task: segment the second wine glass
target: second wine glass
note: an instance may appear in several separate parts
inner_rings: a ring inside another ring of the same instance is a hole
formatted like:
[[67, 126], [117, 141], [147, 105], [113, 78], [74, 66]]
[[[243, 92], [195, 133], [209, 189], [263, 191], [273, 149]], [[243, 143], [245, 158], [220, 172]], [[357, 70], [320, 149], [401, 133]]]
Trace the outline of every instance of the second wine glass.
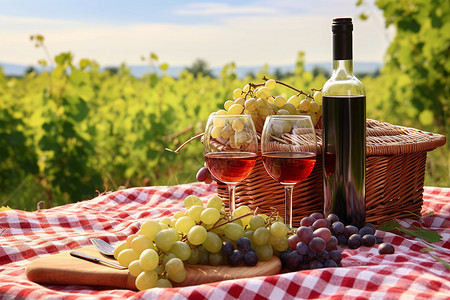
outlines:
[[216, 115], [210, 115], [203, 138], [205, 161], [207, 166], [213, 176], [227, 185], [229, 192], [229, 210], [232, 214], [235, 209], [235, 191], [237, 183], [246, 178], [250, 173], [255, 165], [258, 152], [258, 144], [256, 130], [250, 115]]
[[285, 190], [285, 224], [292, 229], [292, 209], [293, 189], [296, 184], [302, 181], [309, 176], [313, 169], [316, 161], [317, 147], [317, 143], [315, 129], [310, 117], [303, 115], [275, 115], [266, 117], [261, 138], [261, 153], [265, 169], [272, 178], [283, 185]]

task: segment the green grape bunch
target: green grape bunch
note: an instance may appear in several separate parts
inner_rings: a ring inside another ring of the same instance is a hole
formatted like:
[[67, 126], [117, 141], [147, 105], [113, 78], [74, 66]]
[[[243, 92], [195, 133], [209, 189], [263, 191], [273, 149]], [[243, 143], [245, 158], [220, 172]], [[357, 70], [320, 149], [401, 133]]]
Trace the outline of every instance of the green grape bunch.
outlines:
[[136, 233], [128, 236], [126, 240], [120, 243], [115, 247], [114, 256], [122, 266], [127, 267], [131, 276], [135, 277], [135, 285], [138, 290], [143, 290], [155, 287], [171, 287], [175, 283], [182, 283], [187, 277], [186, 266], [195, 264], [208, 265], [255, 266], [260, 261], [266, 261], [288, 249], [288, 239], [290, 235], [294, 234], [284, 223], [282, 219], [275, 210], [270, 215], [258, 214], [247, 206], [241, 205], [231, 214], [225, 211], [222, 200], [219, 196], [215, 196], [208, 200], [205, 206], [199, 197], [189, 195], [183, 201], [185, 209], [174, 214], [173, 218], [164, 218], [158, 221], [152, 220], [144, 221]]

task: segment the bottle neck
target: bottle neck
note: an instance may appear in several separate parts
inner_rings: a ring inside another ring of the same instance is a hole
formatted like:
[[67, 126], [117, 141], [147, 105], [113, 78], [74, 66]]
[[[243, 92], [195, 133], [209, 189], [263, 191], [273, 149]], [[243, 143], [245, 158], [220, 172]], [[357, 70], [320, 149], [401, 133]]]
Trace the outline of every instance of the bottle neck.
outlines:
[[333, 74], [344, 74], [352, 76], [353, 74], [353, 61], [352, 59], [349, 59], [345, 60], [333, 60]]

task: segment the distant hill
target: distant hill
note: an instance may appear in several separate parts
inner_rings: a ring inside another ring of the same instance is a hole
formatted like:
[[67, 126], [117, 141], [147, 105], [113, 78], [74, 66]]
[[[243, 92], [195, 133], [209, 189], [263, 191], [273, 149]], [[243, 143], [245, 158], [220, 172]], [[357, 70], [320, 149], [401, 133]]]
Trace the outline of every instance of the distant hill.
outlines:
[[[3, 72], [8, 76], [20, 76], [24, 75], [26, 70], [29, 66], [5, 63], [0, 62], [0, 66], [3, 68]], [[357, 73], [373, 73], [382, 67], [382, 63], [374, 62], [360, 62], [354, 64], [354, 71]], [[236, 71], [238, 77], [242, 78], [250, 73], [257, 74], [264, 66], [237, 66]], [[312, 71], [316, 67], [332, 72], [332, 62], [320, 62], [318, 63], [306, 63], [304, 68], [308, 71]], [[133, 66], [126, 66], [131, 69], [131, 71], [134, 76], [139, 77], [150, 72], [149, 67], [144, 65], [135, 65]], [[269, 66], [269, 71], [274, 73], [277, 69], [283, 73], [295, 70], [295, 65], [282, 65], [280, 66]], [[185, 66], [173, 66], [168, 69], [168, 75], [175, 77], [177, 77], [181, 71], [185, 69]], [[218, 66], [217, 68], [212, 68], [213, 74], [217, 76], [223, 68]], [[35, 70], [41, 71], [46, 69], [39, 66], [38, 67], [34, 66]], [[107, 66], [107, 68], [112, 66]]]

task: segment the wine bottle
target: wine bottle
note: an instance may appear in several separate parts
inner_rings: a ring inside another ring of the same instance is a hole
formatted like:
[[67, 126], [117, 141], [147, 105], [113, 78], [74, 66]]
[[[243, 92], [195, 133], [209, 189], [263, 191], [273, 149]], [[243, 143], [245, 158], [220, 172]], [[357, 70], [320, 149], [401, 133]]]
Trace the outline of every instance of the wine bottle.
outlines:
[[333, 45], [333, 73], [322, 89], [323, 101], [322, 129], [323, 150], [324, 210], [325, 215], [332, 213], [336, 214], [344, 224], [357, 226], [359, 228], [365, 225], [365, 182], [366, 160], [366, 101], [364, 85], [353, 75], [352, 40], [353, 23], [351, 18], [335, 18], [332, 23]]

